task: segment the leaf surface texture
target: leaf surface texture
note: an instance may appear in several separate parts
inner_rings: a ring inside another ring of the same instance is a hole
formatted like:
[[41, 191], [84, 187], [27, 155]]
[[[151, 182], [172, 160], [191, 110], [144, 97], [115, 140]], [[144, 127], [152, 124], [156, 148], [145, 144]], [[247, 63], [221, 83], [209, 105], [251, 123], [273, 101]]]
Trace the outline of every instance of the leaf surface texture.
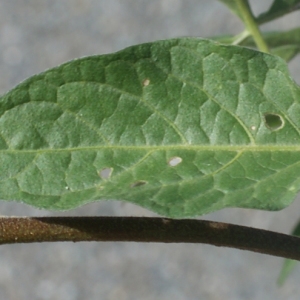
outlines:
[[183, 217], [200, 215], [226, 207], [243, 207], [273, 210], [284, 208], [291, 203], [300, 187], [300, 89], [290, 77], [285, 62], [278, 57], [236, 46], [223, 45], [213, 41], [195, 38], [182, 38], [155, 42], [134, 46], [113, 54], [88, 57], [72, 61], [28, 79], [0, 98], [0, 199], [21, 201], [40, 208], [60, 210], [70, 209], [98, 199], [112, 199], [129, 201], [168, 217]]

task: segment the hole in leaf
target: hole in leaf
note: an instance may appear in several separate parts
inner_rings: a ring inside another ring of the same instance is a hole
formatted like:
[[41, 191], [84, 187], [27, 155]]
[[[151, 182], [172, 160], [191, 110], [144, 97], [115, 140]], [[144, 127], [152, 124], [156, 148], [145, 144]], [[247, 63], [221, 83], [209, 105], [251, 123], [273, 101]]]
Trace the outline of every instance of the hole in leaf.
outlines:
[[146, 184], [147, 182], [142, 180], [138, 180], [140, 181], [137, 181], [132, 184], [131, 183], [131, 188], [142, 186]]
[[280, 115], [271, 113], [268, 113], [264, 115], [264, 118], [265, 124], [270, 130], [275, 131], [280, 129], [283, 128], [284, 124], [284, 120], [283, 119]]
[[113, 170], [113, 168], [105, 168], [103, 169], [99, 172], [99, 176], [104, 179], [108, 179], [111, 175]]
[[172, 167], [175, 167], [176, 166], [182, 162], [182, 158], [180, 157], [173, 157], [169, 160], [168, 164]]

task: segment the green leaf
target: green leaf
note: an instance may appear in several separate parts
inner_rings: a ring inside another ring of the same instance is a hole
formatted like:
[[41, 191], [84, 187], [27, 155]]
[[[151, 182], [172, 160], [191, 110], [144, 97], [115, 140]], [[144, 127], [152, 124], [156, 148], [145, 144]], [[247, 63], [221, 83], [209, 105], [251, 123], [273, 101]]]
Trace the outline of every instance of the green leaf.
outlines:
[[290, 45], [300, 46], [300, 27], [286, 31], [282, 32], [283, 31], [275, 32], [268, 32], [264, 33], [264, 37], [266, 41], [270, 47], [276, 47]]
[[0, 199], [21, 201], [40, 208], [63, 210], [101, 199], [114, 199], [132, 202], [169, 217], [183, 217], [200, 215], [226, 207], [239, 207], [275, 210], [282, 209], [291, 203], [300, 187], [300, 89], [291, 79], [285, 62], [278, 57], [236, 46], [222, 45], [213, 41], [194, 38], [185, 38], [160, 41], [134, 46], [113, 54], [88, 57], [72, 61], [28, 79], [5, 95], [0, 100]]
[[300, 46], [292, 45], [285, 45], [287, 46], [283, 46], [277, 47], [272, 49], [272, 54], [277, 55], [284, 59], [284, 60], [288, 62], [291, 60], [300, 53]]
[[[289, 259], [285, 259], [284, 262], [284, 263], [282, 268], [277, 282], [279, 286], [283, 285], [286, 280], [291, 273], [294, 269], [298, 261], [296, 260]], [[300, 222], [298, 222], [292, 233], [292, 235], [300, 237]]]
[[[273, 54], [279, 56], [285, 60], [289, 61], [297, 55], [300, 51], [300, 28], [296, 28], [291, 30], [283, 32], [264, 32], [263, 37], [266, 42], [271, 49]], [[230, 44], [235, 42], [235, 37], [228, 35], [226, 36], [221, 36], [212, 38], [215, 40], [223, 43]], [[252, 37], [248, 37], [240, 43], [240, 45], [255, 48], [256, 46], [254, 42]]]
[[262, 24], [271, 21], [280, 17], [284, 15], [292, 12], [296, 10], [300, 9], [300, 0], [274, 0], [269, 10], [266, 12], [258, 16], [257, 20], [259, 24]]

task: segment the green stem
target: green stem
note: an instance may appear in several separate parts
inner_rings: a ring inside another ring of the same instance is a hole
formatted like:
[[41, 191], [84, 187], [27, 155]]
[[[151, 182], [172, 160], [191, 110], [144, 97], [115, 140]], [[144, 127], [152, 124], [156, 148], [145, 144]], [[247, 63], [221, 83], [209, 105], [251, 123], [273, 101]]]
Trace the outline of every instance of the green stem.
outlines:
[[234, 37], [233, 42], [230, 44], [234, 45], [238, 45], [242, 42], [247, 38], [248, 38], [250, 34], [248, 30], [244, 30], [244, 31]]
[[219, 246], [229, 247], [252, 251], [271, 255], [300, 260], [300, 238], [279, 233], [269, 231], [231, 224], [200, 220], [186, 219], [181, 220], [162, 218], [130, 217], [35, 217], [31, 218], [27, 217], [2, 217], [0, 220], [0, 244], [67, 241], [79, 242], [80, 241], [99, 241], [103, 242], [108, 241], [182, 243], [204, 243]]
[[245, 25], [250, 34], [252, 35], [257, 47], [260, 51], [268, 53], [270, 52], [268, 47], [260, 31], [257, 23], [254, 16], [253, 15], [251, 9], [247, 0], [235, 0]]

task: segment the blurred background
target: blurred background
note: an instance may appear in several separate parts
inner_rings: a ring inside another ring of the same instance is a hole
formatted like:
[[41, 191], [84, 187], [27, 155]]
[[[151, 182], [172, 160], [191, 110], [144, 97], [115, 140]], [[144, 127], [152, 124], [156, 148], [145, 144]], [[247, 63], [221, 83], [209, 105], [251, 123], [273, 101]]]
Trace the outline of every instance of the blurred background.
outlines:
[[[0, 246], [0, 299], [62, 299], [66, 300], [85, 299], [103, 299], [134, 300], [171, 299], [175, 300], [192, 299], [273, 299], [298, 299], [300, 292], [300, 263], [284, 286], [280, 288], [275, 284], [284, 259], [242, 251], [205, 245], [182, 244], [100, 243], [43, 243], [45, 244], [4, 245]], [[0, 0], [0, 94], [4, 93], [29, 76], [60, 64], [66, 61], [83, 56], [113, 52], [134, 44], [175, 37], [192, 36], [206, 37], [228, 33], [237, 34], [243, 29], [242, 23], [224, 6], [217, 1], [201, 0], [46, 0]], [[241, 209], [227, 209], [201, 217], [204, 219], [227, 222], [282, 232], [289, 233], [300, 216], [300, 204], [298, 199], [289, 207], [279, 212], [271, 212]], [[108, 202], [96, 202], [68, 212], [58, 213], [37, 210], [23, 204], [8, 202], [0, 202], [0, 214], [11, 216], [89, 215], [130, 216], [155, 216], [154, 214], [136, 206], [115, 201]], [[300, 13], [299, 11], [261, 27], [265, 30], [288, 29], [300, 26]], [[253, 11], [257, 14], [267, 9], [272, 4], [271, 0], [261, 1], [251, 0]], [[300, 56], [290, 63], [291, 74], [300, 85]]]

